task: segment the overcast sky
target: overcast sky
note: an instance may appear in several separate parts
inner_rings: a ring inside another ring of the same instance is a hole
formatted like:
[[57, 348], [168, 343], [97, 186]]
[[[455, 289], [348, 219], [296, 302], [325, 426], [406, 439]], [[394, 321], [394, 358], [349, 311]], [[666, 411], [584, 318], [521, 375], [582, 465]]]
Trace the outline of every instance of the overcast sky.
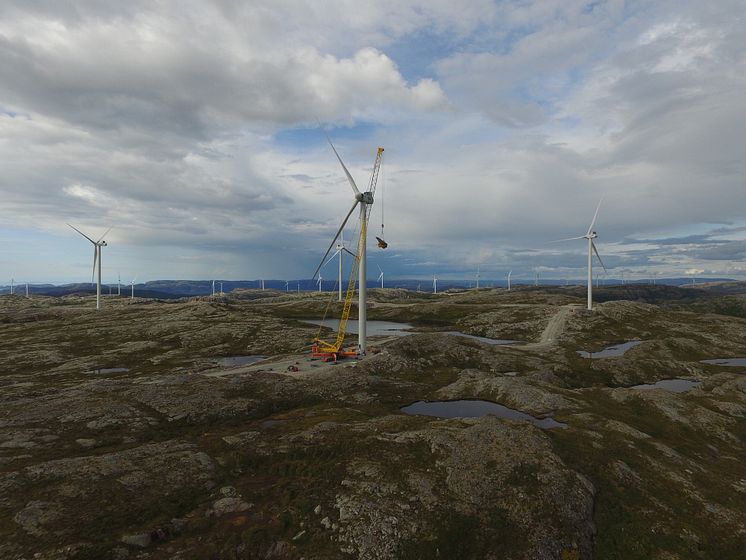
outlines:
[[536, 267], [544, 277], [581, 278], [585, 273], [585, 246], [579, 241], [553, 244], [548, 241], [585, 234], [599, 199], [598, 247], [611, 276], [683, 275], [744, 277], [746, 266], [746, 7], [744, 0], [692, 1], [470, 0], [291, 1], [1, 1], [0, 14], [0, 283], [89, 280], [93, 248], [65, 224], [69, 221], [94, 238], [113, 225], [103, 257], [104, 281], [169, 278], [198, 279], [308, 278], [352, 202], [351, 190], [322, 133], [326, 129], [361, 187], [368, 182], [377, 146], [386, 148], [370, 232], [380, 235], [381, 205], [384, 201], [386, 252], [370, 244], [371, 276], [380, 264], [390, 277], [472, 278], [479, 263], [483, 277], [531, 277]]

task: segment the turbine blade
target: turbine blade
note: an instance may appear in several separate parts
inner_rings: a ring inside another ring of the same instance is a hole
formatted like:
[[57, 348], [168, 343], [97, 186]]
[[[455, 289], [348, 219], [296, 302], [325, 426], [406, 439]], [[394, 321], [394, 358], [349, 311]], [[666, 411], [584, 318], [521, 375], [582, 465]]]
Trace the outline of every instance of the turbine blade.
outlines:
[[335, 235], [329, 247], [325, 253], [319, 265], [312, 276], [313, 279], [316, 275], [327, 258], [341, 232], [360, 201], [356, 199], [355, 201]]
[[356, 255], [346, 248], [343, 248], [343, 251], [346, 252], [352, 256], [355, 257]]
[[337, 250], [334, 254], [330, 256], [328, 260], [325, 262], [324, 263], [321, 268], [325, 267], [328, 263], [332, 261], [340, 252], [340, 250]]
[[549, 243], [554, 243], [567, 241], [574, 240], [584, 239], [586, 237], [584, 236], [578, 236], [580, 237], [567, 238], [549, 241]]
[[600, 207], [603, 200], [603, 196], [598, 204], [591, 223], [588, 229], [588, 231], [586, 235], [590, 235], [592, 231], [595, 224]]
[[326, 132], [325, 133], [328, 141], [338, 160], [342, 167], [353, 190], [355, 194], [359, 196], [360, 192], [355, 182], [331, 141], [331, 140]]
[[595, 245], [595, 243], [591, 242], [591, 246], [599, 262], [602, 266], [605, 272], [607, 272], [607, 270], [599, 254]]
[[103, 235], [98, 239], [97, 243], [102, 241], [106, 235], [110, 232], [113, 227], [114, 226], [110, 227], [109, 227]]
[[91, 242], [95, 244], [96, 242], [79, 230], [70, 224], [68, 223], [67, 225], [73, 229]]
[[380, 273], [383, 274], [383, 272], [379, 265], [377, 263], [376, 265]]

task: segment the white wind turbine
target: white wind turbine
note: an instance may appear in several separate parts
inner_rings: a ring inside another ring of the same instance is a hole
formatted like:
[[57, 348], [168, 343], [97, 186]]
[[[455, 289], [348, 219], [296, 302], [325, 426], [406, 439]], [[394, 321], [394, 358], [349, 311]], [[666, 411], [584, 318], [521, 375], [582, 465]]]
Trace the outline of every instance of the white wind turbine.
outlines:
[[318, 286], [318, 290], [321, 294], [322, 290], [322, 277], [320, 273], [318, 279], [317, 284]]
[[369, 190], [365, 192], [360, 192], [353, 178], [328, 136], [326, 137], [346, 176], [354, 195], [354, 202], [343, 221], [315, 272], [311, 277], [315, 277], [335, 244], [350, 217], [358, 205], [360, 205], [360, 233], [358, 263], [359, 278], [358, 283], [358, 353], [363, 356], [366, 352], [367, 324], [367, 225], [370, 210], [374, 201], [374, 195], [382, 156], [384, 149], [379, 147], [377, 153], [369, 186]]
[[600, 200], [598, 204], [591, 223], [585, 235], [577, 237], [558, 240], [558, 241], [565, 241], [587, 239], [588, 243], [588, 260], [587, 283], [587, 309], [592, 311], [593, 268], [593, 254], [594, 252], [605, 272], [607, 270], [599, 254], [595, 245], [594, 240], [598, 237], [596, 231], [593, 231], [602, 200]]
[[436, 294], [437, 294], [437, 278], [434, 273], [433, 278], [433, 293]]
[[384, 287], [384, 273], [380, 266], [376, 265], [379, 270], [380, 274], [377, 280], [379, 280], [381, 284], [381, 289], [385, 288]]
[[342, 280], [343, 262], [343, 253], [345, 252], [354, 257], [355, 255], [344, 246], [343, 231], [340, 231], [340, 242], [336, 246], [336, 252], [321, 266], [324, 267], [336, 257], [339, 256], [338, 269], [338, 302], [342, 302], [342, 296], [343, 284]]
[[476, 289], [479, 290], [480, 284], [480, 266], [478, 263], [477, 267], [476, 278]]
[[508, 274], [507, 277], [507, 290], [510, 291], [511, 289], [511, 281], [512, 269], [511, 269]]
[[112, 228], [110, 227], [96, 242], [92, 239], [70, 224], [66, 224], [88, 240], [94, 245], [94, 257], [92, 277], [93, 282], [96, 271], [98, 272], [96, 282], [96, 310], [100, 309], [101, 285], [101, 271], [102, 251], [102, 247], [107, 246], [107, 243], [104, 238]]
[[131, 284], [131, 300], [135, 299], [134, 298], [134, 289], [135, 285], [136, 277], [132, 279]]

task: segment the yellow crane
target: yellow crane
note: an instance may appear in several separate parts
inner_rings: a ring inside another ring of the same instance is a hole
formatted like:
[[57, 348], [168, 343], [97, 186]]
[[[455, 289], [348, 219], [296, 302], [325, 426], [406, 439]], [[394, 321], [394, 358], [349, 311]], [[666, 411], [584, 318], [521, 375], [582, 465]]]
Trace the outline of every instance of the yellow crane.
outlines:
[[[340, 357], [351, 357], [359, 355], [357, 349], [342, 350], [355, 291], [356, 279], [362, 257], [365, 253], [365, 245], [367, 241], [367, 231], [370, 209], [366, 204], [366, 211], [362, 213], [356, 253], [351, 266], [350, 276], [336, 339], [334, 343], [323, 341], [317, 336], [312, 347], [312, 357], [324, 358], [329, 361], [335, 361]], [[370, 193], [371, 201], [376, 189], [384, 148], [379, 147], [376, 156], [367, 194]], [[365, 293], [365, 286], [360, 286], [361, 291]], [[365, 328], [359, 324], [359, 328]], [[332, 243], [336, 241], [336, 236]], [[361, 278], [361, 282], [366, 281]]]

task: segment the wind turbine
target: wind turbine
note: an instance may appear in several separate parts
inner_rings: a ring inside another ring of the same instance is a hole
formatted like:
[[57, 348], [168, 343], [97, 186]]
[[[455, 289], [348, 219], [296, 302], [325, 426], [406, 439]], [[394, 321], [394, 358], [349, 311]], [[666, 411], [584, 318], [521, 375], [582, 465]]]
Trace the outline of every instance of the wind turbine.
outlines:
[[319, 275], [317, 283], [318, 287], [318, 290], [321, 294], [322, 290], [322, 277], [319, 273]]
[[132, 279], [131, 284], [131, 300], [135, 299], [134, 298], [134, 289], [136, 278], [136, 277]]
[[322, 265], [322, 269], [337, 256], [339, 257], [338, 270], [338, 302], [342, 302], [342, 291], [343, 285], [342, 281], [343, 259], [343, 253], [345, 252], [354, 257], [355, 255], [344, 246], [343, 231], [340, 231], [340, 242], [336, 246], [336, 252]]
[[118, 274], [118, 284], [117, 289], [118, 287], [117, 294], [119, 296], [121, 296], [121, 277], [119, 273]]
[[595, 225], [602, 200], [600, 200], [598, 204], [591, 223], [585, 235], [577, 237], [558, 240], [557, 241], [565, 241], [587, 239], [588, 243], [588, 255], [587, 290], [587, 308], [590, 312], [592, 309], [593, 271], [593, 254], [594, 252], [605, 272], [607, 270], [602, 260], [601, 259], [593, 240], [597, 238], [597, 233], [593, 229]]
[[261, 290], [264, 291], [265, 289], [265, 284], [264, 279], [261, 279]]
[[28, 298], [29, 296], [29, 287], [28, 282], [26, 282], [25, 287], [25, 297]]
[[104, 238], [112, 228], [110, 227], [96, 242], [92, 239], [70, 224], [66, 224], [88, 240], [94, 245], [94, 257], [92, 277], [92, 282], [96, 273], [96, 265], [98, 264], [96, 287], [96, 310], [100, 309], [101, 285], [101, 272], [102, 248], [108, 245]]
[[510, 291], [511, 289], [511, 281], [512, 269], [511, 269], [508, 274], [507, 277], [507, 290]]
[[14, 293], [14, 278], [12, 278], [11, 281], [10, 294], [13, 295]]
[[379, 269], [380, 274], [378, 278], [379, 281], [380, 279], [381, 285], [381, 289], [385, 288], [384, 287], [384, 273], [382, 269], [377, 264], [377, 268]]
[[212, 297], [216, 296], [215, 295], [215, 280], [212, 280]]
[[289, 281], [286, 281], [286, 292], [289, 292]]
[[363, 356], [366, 352], [367, 324], [367, 226], [369, 214], [374, 201], [374, 197], [381, 160], [384, 149], [380, 147], [378, 148], [372, 174], [367, 192], [360, 192], [352, 176], [339, 155], [327, 134], [327, 139], [343, 170], [352, 189], [354, 197], [354, 203], [348, 212], [313, 276], [317, 274], [355, 209], [360, 204], [360, 237], [358, 251], [358, 270], [359, 274], [358, 285], [358, 353]]
[[476, 278], [476, 289], [479, 290], [480, 284], [479, 286], [480, 276], [480, 267], [478, 263], [477, 267]]
[[436, 294], [437, 294], [437, 278], [434, 273], [433, 278], [433, 293]]

